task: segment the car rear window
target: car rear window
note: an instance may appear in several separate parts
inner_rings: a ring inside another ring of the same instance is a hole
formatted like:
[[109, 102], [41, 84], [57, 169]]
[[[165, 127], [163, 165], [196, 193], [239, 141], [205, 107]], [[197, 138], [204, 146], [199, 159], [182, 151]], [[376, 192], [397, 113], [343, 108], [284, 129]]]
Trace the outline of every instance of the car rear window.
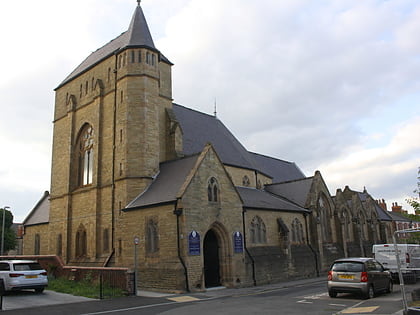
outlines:
[[338, 262], [334, 263], [331, 269], [334, 271], [351, 272], [362, 272], [364, 267], [364, 265], [363, 263], [353, 262]]
[[24, 271], [37, 270], [41, 270], [43, 269], [40, 265], [39, 263], [14, 263], [14, 270], [17, 271]]

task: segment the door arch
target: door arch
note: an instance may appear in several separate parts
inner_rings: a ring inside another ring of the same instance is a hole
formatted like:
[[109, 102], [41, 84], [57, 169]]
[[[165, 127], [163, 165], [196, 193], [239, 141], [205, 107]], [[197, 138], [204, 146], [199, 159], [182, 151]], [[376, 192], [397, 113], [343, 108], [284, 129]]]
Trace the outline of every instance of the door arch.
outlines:
[[220, 258], [219, 249], [220, 247], [218, 238], [216, 234], [213, 230], [210, 230], [206, 233], [203, 244], [204, 260], [204, 269], [205, 283], [205, 287], [215, 287], [221, 285], [220, 266]]

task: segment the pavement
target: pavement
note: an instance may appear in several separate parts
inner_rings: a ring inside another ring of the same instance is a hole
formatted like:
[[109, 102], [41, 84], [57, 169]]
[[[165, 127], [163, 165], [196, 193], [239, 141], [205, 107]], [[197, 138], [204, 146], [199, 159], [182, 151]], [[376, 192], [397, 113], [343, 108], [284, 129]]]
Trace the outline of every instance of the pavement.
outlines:
[[[30, 291], [26, 291], [17, 293], [11, 293], [5, 296], [3, 300], [3, 312], [12, 314], [27, 314], [32, 311], [44, 309], [46, 310], [45, 314], [57, 314], [58, 312], [49, 313], [48, 310], [53, 311], [58, 311], [61, 305], [72, 305], [82, 307], [83, 305], [88, 306], [86, 303], [95, 304], [100, 303], [104, 308], [110, 303], [115, 303], [118, 299], [122, 303], [127, 303], [127, 306], [132, 303], [138, 303], [137, 297], [125, 297], [112, 300], [99, 300], [59, 293], [53, 291], [45, 290], [43, 294], [36, 294]], [[310, 278], [252, 287], [238, 288], [231, 288], [219, 287], [208, 289], [203, 292], [198, 292], [194, 293], [210, 299], [237, 295], [240, 291], [240, 295], [249, 295], [284, 288], [293, 287], [315, 283], [326, 282], [325, 276], [316, 278]], [[173, 301], [180, 301], [184, 298], [188, 298], [193, 293], [184, 294], [176, 294], [146, 291], [138, 290], [137, 296], [145, 298], [140, 300], [147, 305], [149, 299], [154, 299], [158, 298], [169, 299], [173, 296]], [[402, 309], [392, 315], [403, 315], [420, 314], [420, 312], [411, 311], [405, 314]], [[411, 294], [407, 294], [408, 302], [411, 300]]]

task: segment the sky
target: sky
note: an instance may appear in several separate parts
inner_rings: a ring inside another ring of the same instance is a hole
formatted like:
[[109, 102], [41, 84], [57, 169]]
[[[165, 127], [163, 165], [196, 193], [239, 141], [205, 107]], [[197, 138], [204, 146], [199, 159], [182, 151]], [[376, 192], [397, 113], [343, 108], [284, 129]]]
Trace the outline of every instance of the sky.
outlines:
[[[296, 163], [307, 176], [312, 176], [316, 170], [320, 171], [332, 195], [347, 185], [352, 189], [361, 191], [365, 188], [376, 199], [385, 199], [389, 209], [394, 201], [410, 210], [404, 199], [415, 196], [413, 191], [417, 186], [417, 170], [420, 165], [420, 2], [416, 0], [316, 0], [211, 0], [143, 0], [141, 4], [156, 46], [173, 64], [173, 102], [213, 115], [216, 103], [217, 116], [249, 150]], [[136, 0], [79, 0], [67, 1], [45, 0], [0, 1], [0, 23], [2, 72], [0, 78], [0, 207], [9, 206], [17, 222], [22, 222], [50, 186], [50, 177], [54, 98], [54, 88], [91, 53], [127, 30], [137, 4]]]

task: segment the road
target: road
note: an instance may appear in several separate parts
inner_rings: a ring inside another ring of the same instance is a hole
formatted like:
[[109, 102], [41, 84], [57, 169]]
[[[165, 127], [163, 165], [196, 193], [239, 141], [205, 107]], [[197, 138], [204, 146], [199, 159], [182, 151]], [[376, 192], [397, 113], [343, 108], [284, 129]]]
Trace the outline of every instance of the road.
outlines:
[[[336, 298], [330, 298], [326, 292], [326, 281], [297, 282], [290, 286], [284, 288], [281, 284], [239, 289], [233, 289], [211, 290], [201, 293], [152, 297], [128, 297], [109, 300], [80, 302], [67, 304], [9, 310], [3, 311], [4, 314], [58, 314], [62, 315], [69, 314], [82, 314], [86, 315], [113, 314], [129, 315], [134, 314], [150, 315], [155, 314], [175, 315], [196, 314], [204, 315], [211, 314], [227, 314], [231, 315], [258, 314], [288, 314], [292, 315], [313, 314], [325, 315], [338, 314], [394, 314], [402, 309], [401, 295], [399, 285], [394, 285], [394, 293], [379, 295], [373, 299], [364, 300], [359, 297], [348, 294], [341, 294]], [[406, 285], [407, 296], [415, 288], [420, 288], [420, 283], [416, 285]]]

